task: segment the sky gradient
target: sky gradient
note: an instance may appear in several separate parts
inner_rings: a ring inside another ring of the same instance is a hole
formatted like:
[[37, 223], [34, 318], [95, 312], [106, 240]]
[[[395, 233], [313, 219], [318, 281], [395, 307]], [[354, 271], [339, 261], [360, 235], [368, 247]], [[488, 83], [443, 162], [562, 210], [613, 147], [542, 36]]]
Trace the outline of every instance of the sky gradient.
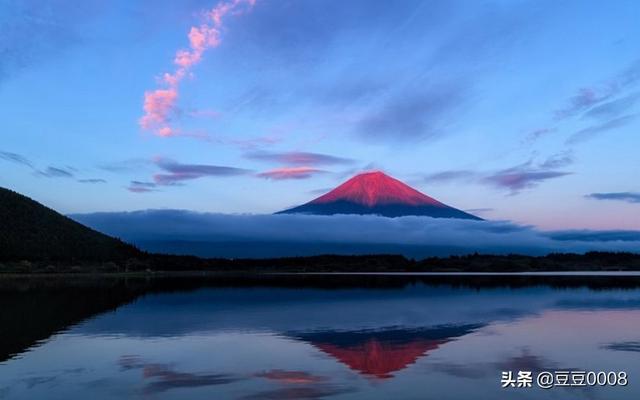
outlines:
[[640, 7], [636, 1], [401, 1], [252, 0], [157, 2], [50, 1], [45, 4], [0, 0], [0, 184], [29, 196], [64, 213], [168, 208], [221, 213], [271, 213], [306, 202], [360, 171], [380, 169], [443, 202], [491, 220], [506, 220], [547, 230], [581, 229], [640, 230], [640, 159], [637, 148], [640, 143]]

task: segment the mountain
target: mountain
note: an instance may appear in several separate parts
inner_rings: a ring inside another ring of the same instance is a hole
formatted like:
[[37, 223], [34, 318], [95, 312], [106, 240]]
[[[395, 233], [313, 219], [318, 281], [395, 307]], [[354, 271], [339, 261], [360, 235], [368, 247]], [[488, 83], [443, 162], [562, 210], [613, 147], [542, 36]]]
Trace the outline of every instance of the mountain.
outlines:
[[413, 215], [440, 218], [454, 218], [482, 220], [480, 218], [442, 203], [381, 172], [377, 171], [356, 175], [333, 190], [305, 204], [278, 213], [298, 213], [324, 215], [345, 214], [374, 214], [389, 217], [396, 217]]
[[86, 227], [25, 196], [4, 188], [0, 188], [0, 255], [0, 260], [9, 261], [27, 260], [32, 261], [38, 260], [55, 261], [115, 261], [137, 256], [140, 252], [135, 247]]

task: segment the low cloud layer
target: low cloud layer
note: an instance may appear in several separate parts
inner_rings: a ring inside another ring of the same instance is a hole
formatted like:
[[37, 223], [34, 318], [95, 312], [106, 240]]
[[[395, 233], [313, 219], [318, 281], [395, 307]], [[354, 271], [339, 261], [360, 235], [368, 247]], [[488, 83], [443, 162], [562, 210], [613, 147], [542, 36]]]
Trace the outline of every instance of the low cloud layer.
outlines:
[[593, 250], [612, 251], [637, 251], [640, 247], [640, 233], [636, 232], [609, 236], [600, 231], [541, 232], [531, 227], [496, 221], [477, 221], [409, 216], [398, 218], [350, 215], [326, 216], [296, 215], [235, 215], [202, 213], [180, 210], [147, 210], [134, 212], [82, 214], [71, 216], [76, 220], [102, 232], [133, 242], [149, 250], [206, 256], [235, 257], [265, 257], [322, 254], [345, 254], [399, 253], [418, 258], [434, 255], [465, 254], [473, 252], [543, 254], [551, 252], [581, 252]]
[[566, 231], [562, 231], [550, 232], [545, 235], [555, 240], [566, 241], [597, 242], [640, 242], [640, 231], [617, 230], [605, 231], [577, 230], [570, 230]]

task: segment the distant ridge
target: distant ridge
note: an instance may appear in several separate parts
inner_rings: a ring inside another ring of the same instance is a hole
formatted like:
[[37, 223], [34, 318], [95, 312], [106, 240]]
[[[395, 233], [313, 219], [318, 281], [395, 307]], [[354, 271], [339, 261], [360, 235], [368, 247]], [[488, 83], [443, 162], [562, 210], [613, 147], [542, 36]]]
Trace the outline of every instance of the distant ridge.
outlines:
[[303, 205], [282, 211], [278, 213], [298, 213], [323, 215], [346, 214], [372, 214], [390, 217], [395, 217], [415, 215], [420, 216], [428, 216], [436, 218], [452, 218], [482, 220], [480, 218], [442, 203], [418, 191], [398, 180], [378, 171], [358, 174], [329, 192]]
[[0, 188], [0, 260], [9, 261], [25, 260], [64, 261], [117, 261], [142, 254], [135, 247], [86, 227], [27, 197], [5, 188]]

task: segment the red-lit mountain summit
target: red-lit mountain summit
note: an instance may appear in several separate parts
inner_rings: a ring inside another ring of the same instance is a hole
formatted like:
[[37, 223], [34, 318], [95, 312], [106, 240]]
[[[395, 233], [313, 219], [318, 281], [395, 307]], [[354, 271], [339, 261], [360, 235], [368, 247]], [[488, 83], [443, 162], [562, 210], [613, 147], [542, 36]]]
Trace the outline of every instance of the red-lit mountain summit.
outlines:
[[480, 218], [442, 203], [381, 172], [378, 171], [358, 174], [331, 191], [305, 204], [279, 212], [283, 213], [298, 213], [324, 215], [345, 214], [373, 214], [389, 217], [412, 216], [428, 216], [436, 218], [455, 218], [480, 220]]

